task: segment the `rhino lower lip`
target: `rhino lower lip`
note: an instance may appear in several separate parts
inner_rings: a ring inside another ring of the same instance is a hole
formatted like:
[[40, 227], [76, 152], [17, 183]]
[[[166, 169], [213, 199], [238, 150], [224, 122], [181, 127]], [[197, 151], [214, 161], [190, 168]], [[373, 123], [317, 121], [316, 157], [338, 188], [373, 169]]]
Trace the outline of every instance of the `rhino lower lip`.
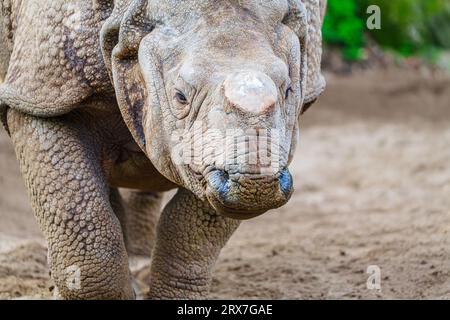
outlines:
[[240, 220], [247, 220], [261, 215], [268, 211], [269, 210], [253, 210], [253, 211], [248, 209], [242, 210], [238, 210], [222, 205], [220, 206], [211, 204], [217, 212], [229, 218]]
[[220, 214], [229, 218], [240, 220], [246, 220], [254, 218], [263, 214], [269, 210], [274, 209], [277, 207], [281, 206], [281, 205], [271, 208], [257, 209], [253, 208], [249, 208], [237, 209], [226, 205], [218, 201], [218, 199], [213, 196], [208, 195], [207, 197], [209, 202], [214, 209]]

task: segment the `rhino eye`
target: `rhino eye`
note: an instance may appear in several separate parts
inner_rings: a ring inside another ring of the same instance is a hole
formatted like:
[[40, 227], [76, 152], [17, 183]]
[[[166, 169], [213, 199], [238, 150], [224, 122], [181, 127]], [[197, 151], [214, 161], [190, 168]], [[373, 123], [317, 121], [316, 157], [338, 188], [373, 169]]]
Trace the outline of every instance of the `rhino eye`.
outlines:
[[294, 92], [293, 91], [292, 87], [290, 85], [286, 91], [285, 96], [286, 101], [289, 97], [290, 93]]
[[187, 98], [185, 94], [178, 90], [175, 93], [175, 98], [179, 103], [184, 105], [188, 104], [188, 102]]

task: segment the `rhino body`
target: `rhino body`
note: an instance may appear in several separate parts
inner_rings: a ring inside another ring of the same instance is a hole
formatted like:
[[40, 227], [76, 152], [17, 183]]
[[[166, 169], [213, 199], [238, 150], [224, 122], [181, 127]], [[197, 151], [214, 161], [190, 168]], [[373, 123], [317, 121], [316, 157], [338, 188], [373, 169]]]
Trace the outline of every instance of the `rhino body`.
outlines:
[[[149, 298], [198, 298], [207, 296], [214, 264], [220, 251], [241, 220], [250, 218], [286, 203], [292, 193], [292, 179], [288, 170], [298, 135], [298, 118], [318, 97], [326, 85], [320, 73], [321, 27], [326, 1], [312, 0], [276, 0], [272, 1], [246, 0], [209, 1], [205, 0], [176, 1], [124, 0], [1, 0], [0, 5], [0, 80], [0, 118], [12, 139], [36, 218], [48, 244], [50, 266], [59, 297], [70, 299], [129, 299], [134, 297], [128, 266], [128, 255], [152, 255]], [[209, 132], [216, 134], [243, 129], [270, 133], [267, 140], [274, 141], [276, 130], [278, 139], [271, 154], [277, 153], [277, 167], [263, 165], [259, 159], [259, 149], [246, 149], [249, 139], [233, 140], [231, 162], [217, 160], [211, 154], [223, 156], [228, 146], [217, 151], [220, 144]], [[179, 139], [202, 146], [200, 161], [179, 161]], [[176, 188], [180, 190], [160, 215], [161, 193]], [[72, 286], [70, 280], [74, 272], [79, 276], [78, 286]], [[131, 189], [122, 196], [117, 188]], [[256, 162], [247, 161], [256, 153]]]

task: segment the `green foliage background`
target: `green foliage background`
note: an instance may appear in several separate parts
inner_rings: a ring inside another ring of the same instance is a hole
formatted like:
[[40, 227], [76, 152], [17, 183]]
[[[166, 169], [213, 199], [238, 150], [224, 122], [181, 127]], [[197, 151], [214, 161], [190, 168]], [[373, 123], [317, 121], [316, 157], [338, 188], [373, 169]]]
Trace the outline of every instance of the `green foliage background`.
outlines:
[[[342, 49], [343, 57], [349, 60], [360, 60], [363, 56], [366, 36], [371, 37], [382, 47], [395, 51], [404, 56], [417, 55], [431, 57], [441, 50], [450, 49], [450, 0], [328, 0], [328, 9], [323, 28], [324, 39], [327, 44], [338, 46]], [[365, 25], [369, 16], [366, 12], [369, 5], [378, 5], [381, 10], [381, 30], [368, 30]]]

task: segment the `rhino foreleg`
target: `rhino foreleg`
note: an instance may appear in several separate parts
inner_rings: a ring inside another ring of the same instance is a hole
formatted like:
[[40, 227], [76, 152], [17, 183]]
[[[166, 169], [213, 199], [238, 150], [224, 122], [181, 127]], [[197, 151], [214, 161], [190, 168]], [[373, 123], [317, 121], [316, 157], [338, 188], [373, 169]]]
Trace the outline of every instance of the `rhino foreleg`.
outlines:
[[157, 229], [157, 238], [152, 260], [149, 299], [188, 299], [205, 298], [209, 292], [213, 267], [222, 248], [239, 225], [239, 221], [218, 215], [209, 204], [198, 199], [190, 192], [181, 188], [163, 211]]
[[115, 215], [109, 201], [109, 189], [105, 182], [100, 165], [98, 147], [98, 142], [83, 125], [81, 120], [57, 118], [50, 119], [36, 118], [9, 109], [7, 120], [18, 160], [38, 223], [47, 241], [49, 262], [52, 276], [60, 296], [66, 299], [129, 299], [135, 297], [131, 285], [127, 254], [119, 221]]

